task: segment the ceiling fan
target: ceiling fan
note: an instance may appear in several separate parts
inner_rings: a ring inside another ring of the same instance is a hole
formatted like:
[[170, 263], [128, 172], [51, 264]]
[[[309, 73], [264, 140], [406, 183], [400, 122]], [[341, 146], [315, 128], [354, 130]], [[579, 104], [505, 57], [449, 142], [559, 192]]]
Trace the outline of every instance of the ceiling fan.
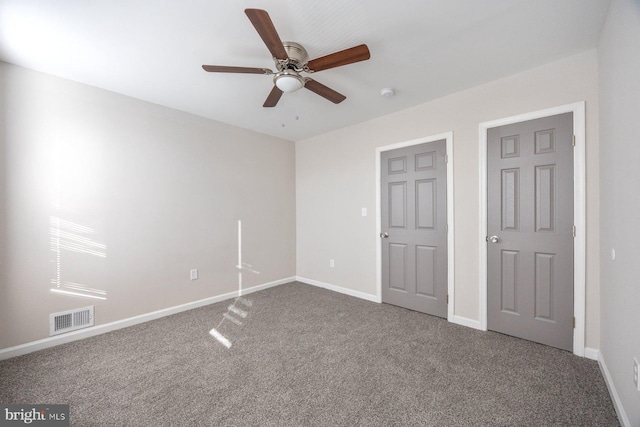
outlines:
[[308, 61], [308, 55], [304, 47], [297, 43], [288, 41], [282, 42], [267, 12], [260, 9], [245, 9], [246, 14], [269, 50], [273, 57], [277, 71], [263, 68], [207, 65], [201, 66], [206, 72], [240, 73], [273, 75], [274, 86], [262, 107], [275, 107], [284, 92], [293, 92], [303, 87], [319, 95], [336, 104], [342, 102], [346, 97], [332, 89], [308, 77], [301, 76], [301, 72], [311, 73], [370, 59], [370, 53], [368, 47], [363, 44]]

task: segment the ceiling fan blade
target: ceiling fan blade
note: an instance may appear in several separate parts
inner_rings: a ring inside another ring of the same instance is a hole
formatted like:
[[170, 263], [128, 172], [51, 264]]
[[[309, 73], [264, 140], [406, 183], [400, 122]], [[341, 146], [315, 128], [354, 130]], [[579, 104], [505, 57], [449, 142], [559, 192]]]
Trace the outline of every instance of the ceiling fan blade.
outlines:
[[230, 66], [202, 65], [202, 67], [205, 71], [210, 72], [236, 73], [261, 74], [265, 74], [269, 75], [273, 74], [273, 71], [269, 69], [263, 68], [242, 67]]
[[336, 104], [340, 103], [346, 99], [346, 96], [345, 96], [322, 84], [314, 80], [307, 78], [305, 81], [305, 88], [310, 90], [315, 93]]
[[281, 97], [283, 93], [275, 84], [272, 90], [265, 101], [263, 105], [263, 107], [275, 107]]
[[314, 71], [320, 71], [332, 68], [370, 59], [370, 53], [368, 47], [364, 44], [353, 47], [312, 60], [307, 63], [309, 70]]
[[248, 17], [265, 44], [273, 56], [278, 59], [284, 60], [288, 59], [288, 56], [281, 40], [268, 14], [265, 10], [257, 9], [245, 9], [245, 13]]

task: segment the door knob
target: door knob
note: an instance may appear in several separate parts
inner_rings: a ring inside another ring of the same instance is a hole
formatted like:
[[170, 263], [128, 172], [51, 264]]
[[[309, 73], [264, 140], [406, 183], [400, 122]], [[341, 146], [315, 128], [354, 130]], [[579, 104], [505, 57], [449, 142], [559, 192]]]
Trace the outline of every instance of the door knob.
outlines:
[[495, 236], [492, 236], [488, 239], [493, 243], [498, 243], [500, 239], [498, 238], [500, 237], [493, 235]]
[[389, 236], [390, 235], [386, 232], [381, 232], [380, 235], [380, 237], [384, 238], [388, 238]]

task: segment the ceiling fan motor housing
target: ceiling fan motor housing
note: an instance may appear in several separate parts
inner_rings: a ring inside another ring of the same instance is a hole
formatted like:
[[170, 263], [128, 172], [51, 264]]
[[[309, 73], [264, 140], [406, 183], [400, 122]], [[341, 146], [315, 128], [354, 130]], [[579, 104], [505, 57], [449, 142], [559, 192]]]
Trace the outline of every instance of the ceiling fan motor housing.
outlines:
[[280, 72], [284, 69], [293, 69], [297, 71], [301, 71], [304, 69], [304, 65], [308, 62], [309, 57], [307, 52], [302, 45], [297, 43], [288, 41], [284, 41], [283, 45], [289, 59], [281, 62], [277, 60], [276, 66]]

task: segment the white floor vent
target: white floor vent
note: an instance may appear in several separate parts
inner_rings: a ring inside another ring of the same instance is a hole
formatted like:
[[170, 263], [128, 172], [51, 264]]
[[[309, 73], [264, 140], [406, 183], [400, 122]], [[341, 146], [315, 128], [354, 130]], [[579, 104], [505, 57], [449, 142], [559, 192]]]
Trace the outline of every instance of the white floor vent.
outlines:
[[87, 307], [50, 314], [50, 336], [72, 331], [92, 326], [94, 325], [94, 306]]

